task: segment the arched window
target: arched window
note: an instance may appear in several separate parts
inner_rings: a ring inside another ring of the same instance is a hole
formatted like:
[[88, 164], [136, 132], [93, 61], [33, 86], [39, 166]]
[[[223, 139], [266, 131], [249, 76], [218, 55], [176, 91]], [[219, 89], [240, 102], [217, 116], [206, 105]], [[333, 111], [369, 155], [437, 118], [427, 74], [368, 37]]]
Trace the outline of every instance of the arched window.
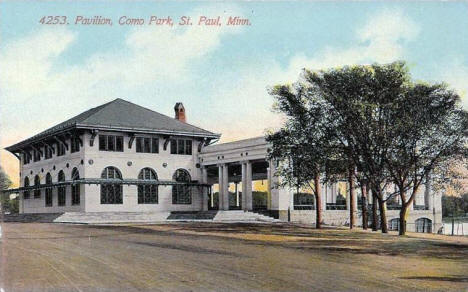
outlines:
[[[191, 187], [187, 185], [181, 184], [177, 184], [172, 187], [172, 203], [175, 204], [191, 204]], [[176, 182], [181, 183], [189, 183], [191, 180], [190, 175], [187, 170], [183, 169], [177, 169], [173, 176], [173, 180]]]
[[[138, 204], [157, 204], [158, 202], [158, 185], [139, 185], [138, 188]], [[158, 180], [156, 172], [153, 169], [149, 168], [145, 168], [140, 171], [138, 178], [140, 180]]]
[[[101, 186], [101, 204], [123, 204], [122, 196], [123, 191], [121, 183], [119, 184], [108, 182], [104, 182]], [[101, 176], [102, 179], [122, 179], [122, 175], [118, 169], [114, 167], [107, 167], [102, 171]]]
[[[30, 194], [29, 190], [25, 191], [24, 190], [23, 197], [24, 199], [28, 199], [30, 198]], [[24, 187], [28, 187], [30, 186], [29, 179], [28, 177], [25, 177], [24, 182]]]
[[[66, 204], [66, 186], [59, 186], [58, 189], [58, 206], [65, 206]], [[62, 169], [58, 174], [58, 182], [62, 182], [65, 181], [65, 175]]]
[[398, 231], [399, 229], [399, 218], [395, 218], [390, 220], [389, 221], [388, 228], [389, 230]]
[[[47, 187], [45, 191], [45, 206], [48, 207], [52, 206], [52, 189], [51, 187]], [[46, 185], [51, 185], [52, 183], [52, 177], [49, 172], [48, 174], [47, 172], [46, 179]]]
[[427, 233], [432, 233], [432, 220], [431, 220], [427, 218], [420, 218], [415, 221], [415, 230], [416, 232]]
[[[40, 179], [39, 175], [36, 175], [34, 178], [34, 186], [38, 187], [40, 184]], [[41, 190], [39, 189], [35, 189], [34, 192], [34, 198], [40, 198], [41, 194]]]
[[[71, 189], [72, 195], [72, 205], [80, 205], [80, 184], [77, 183], [75, 184], [72, 183]], [[74, 182], [74, 180], [79, 180], [80, 178], [79, 172], [77, 168], [75, 166], [72, 171], [71, 178]]]

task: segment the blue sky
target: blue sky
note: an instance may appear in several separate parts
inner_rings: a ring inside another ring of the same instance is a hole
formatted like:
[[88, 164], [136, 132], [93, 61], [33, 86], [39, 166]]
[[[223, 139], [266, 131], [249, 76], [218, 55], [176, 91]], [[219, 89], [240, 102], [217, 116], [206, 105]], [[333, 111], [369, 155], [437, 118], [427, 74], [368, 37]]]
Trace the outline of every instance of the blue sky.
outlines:
[[[72, 1], [23, 2], [19, 1], [0, 1], [0, 114], [1, 148], [28, 137], [83, 111], [118, 97], [134, 102], [172, 116], [172, 108], [175, 102], [182, 101], [186, 106], [189, 122], [222, 134], [224, 141], [260, 135], [268, 128], [277, 127], [281, 122], [279, 116], [271, 111], [272, 100], [265, 89], [273, 84], [295, 81], [302, 68], [320, 69], [335, 66], [376, 62], [388, 62], [400, 59], [408, 61], [414, 78], [429, 81], [446, 81], [464, 97], [464, 106], [468, 107], [465, 95], [468, 88], [468, 2], [301, 2], [186, 2], [104, 1], [100, 2]], [[194, 19], [201, 15], [226, 17], [230, 15], [248, 18], [253, 25], [242, 27], [121, 27], [115, 22], [123, 15], [131, 17], [170, 16], [176, 20], [184, 14]], [[78, 14], [89, 17], [97, 15], [113, 19], [114, 26], [48, 26], [39, 24], [40, 18], [47, 15], [66, 15], [71, 23]], [[12, 176], [17, 168], [15, 158], [2, 149], [0, 162]]]

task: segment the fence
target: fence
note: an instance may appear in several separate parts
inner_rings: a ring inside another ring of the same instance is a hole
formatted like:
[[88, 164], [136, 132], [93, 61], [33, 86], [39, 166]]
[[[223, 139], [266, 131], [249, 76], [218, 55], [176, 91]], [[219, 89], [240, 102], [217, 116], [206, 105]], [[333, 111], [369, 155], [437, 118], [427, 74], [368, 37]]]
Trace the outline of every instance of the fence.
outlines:
[[446, 235], [468, 236], [468, 217], [454, 217], [450, 218], [447, 218], [447, 220], [444, 220], [442, 233]]

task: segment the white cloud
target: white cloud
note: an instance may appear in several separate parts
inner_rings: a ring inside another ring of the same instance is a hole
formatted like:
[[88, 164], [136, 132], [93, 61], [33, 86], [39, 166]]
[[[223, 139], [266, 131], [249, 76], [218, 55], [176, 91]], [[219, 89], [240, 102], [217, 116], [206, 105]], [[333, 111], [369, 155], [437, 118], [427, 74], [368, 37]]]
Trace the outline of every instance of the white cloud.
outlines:
[[[267, 94], [266, 87], [281, 83], [290, 83], [297, 80], [303, 68], [314, 69], [323, 69], [345, 65], [362, 64], [375, 62], [384, 63], [395, 61], [404, 57], [404, 44], [414, 39], [419, 33], [419, 26], [399, 10], [384, 10], [377, 14], [370, 16], [366, 24], [355, 32], [355, 42], [353, 46], [344, 48], [326, 47], [309, 57], [302, 53], [297, 54], [290, 59], [286, 69], [281, 68], [278, 62], [269, 60], [257, 63], [253, 69], [251, 65], [242, 72], [238, 81], [227, 85], [227, 88], [221, 85], [222, 92], [217, 93], [229, 96], [214, 106], [221, 109], [226, 108], [236, 109], [229, 111], [225, 110], [220, 112], [218, 127], [224, 134], [224, 141], [263, 134], [265, 128], [277, 128], [281, 123], [278, 115], [271, 112], [272, 97]], [[236, 127], [232, 126], [234, 120]], [[242, 118], [239, 117], [242, 112]]]
[[440, 73], [438, 77], [439, 80], [442, 80], [448, 83], [451, 89], [454, 89], [461, 97], [462, 106], [468, 110], [468, 66], [465, 65], [462, 58], [456, 58], [452, 60], [444, 63], [444, 68], [440, 69]]
[[[0, 78], [0, 86], [3, 90], [0, 105], [3, 111], [2, 118], [3, 123], [8, 124], [14, 121], [17, 126], [26, 129], [23, 133], [25, 137], [44, 128], [44, 124], [53, 123], [60, 119], [69, 117], [70, 107], [84, 110], [89, 108], [89, 103], [104, 97], [108, 100], [126, 95], [146, 87], [155, 88], [167, 86], [175, 86], [190, 79], [190, 66], [192, 62], [200, 59], [218, 48], [223, 37], [228, 34], [237, 33], [241, 28], [222, 26], [217, 28], [193, 25], [189, 28], [181, 27], [149, 27], [133, 29], [125, 38], [125, 46], [115, 51], [95, 53], [81, 64], [72, 66], [63, 65], [55, 67], [59, 56], [69, 48], [73, 42], [78, 41], [78, 35], [70, 30], [47, 28], [10, 43], [0, 50], [0, 67], [2, 71]], [[37, 125], [27, 125], [21, 116], [5, 114], [6, 110], [16, 112], [20, 107], [24, 114], [36, 112], [41, 104], [46, 104], [58, 115], [53, 117], [46, 116]], [[195, 19], [202, 15], [222, 15], [227, 13], [241, 15], [236, 6], [227, 4], [217, 6], [213, 5], [186, 13]], [[13, 127], [2, 127], [2, 134], [8, 136], [14, 133]]]

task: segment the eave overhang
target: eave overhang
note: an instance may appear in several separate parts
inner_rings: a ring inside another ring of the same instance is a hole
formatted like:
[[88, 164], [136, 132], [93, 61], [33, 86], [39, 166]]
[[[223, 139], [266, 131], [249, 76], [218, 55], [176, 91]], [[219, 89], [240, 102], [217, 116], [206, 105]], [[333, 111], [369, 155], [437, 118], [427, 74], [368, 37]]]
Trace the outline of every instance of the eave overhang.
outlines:
[[36, 135], [25, 140], [5, 148], [5, 149], [13, 154], [20, 152], [25, 148], [32, 144], [39, 143], [45, 140], [53, 138], [54, 136], [64, 134], [72, 130], [97, 130], [135, 133], [154, 134], [170, 136], [183, 136], [213, 139], [219, 139], [222, 134], [214, 133], [191, 132], [170, 130], [162, 130], [143, 128], [137, 128], [108, 125], [109, 126], [101, 125], [93, 125], [73, 123], [64, 126], [59, 129], [55, 129], [55, 131], [46, 132]]

